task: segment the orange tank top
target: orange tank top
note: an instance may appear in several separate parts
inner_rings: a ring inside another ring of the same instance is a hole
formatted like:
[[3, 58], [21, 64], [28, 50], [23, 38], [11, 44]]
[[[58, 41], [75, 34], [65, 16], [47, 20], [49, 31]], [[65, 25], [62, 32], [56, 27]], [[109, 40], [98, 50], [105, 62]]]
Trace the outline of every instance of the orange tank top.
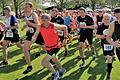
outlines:
[[53, 23], [49, 23], [48, 27], [47, 28], [42, 24], [41, 23], [40, 30], [40, 31], [42, 35], [45, 42], [46, 48], [47, 50], [51, 50], [53, 48], [60, 48], [59, 37], [58, 36], [58, 32], [55, 32], [54, 29], [54, 24]]

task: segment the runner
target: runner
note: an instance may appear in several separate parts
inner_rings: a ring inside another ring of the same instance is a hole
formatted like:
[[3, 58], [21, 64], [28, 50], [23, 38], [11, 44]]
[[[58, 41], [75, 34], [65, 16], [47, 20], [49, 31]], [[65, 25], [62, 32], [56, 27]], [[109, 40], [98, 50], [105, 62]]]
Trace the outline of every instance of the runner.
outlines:
[[[59, 13], [57, 8], [53, 8], [52, 11], [52, 17], [51, 15], [52, 19], [51, 17], [51, 22], [64, 25], [64, 20], [59, 14], [58, 16]], [[61, 42], [61, 44], [63, 44], [64, 36], [64, 31], [58, 30], [58, 34]], [[66, 45], [64, 46], [65, 50], [65, 54], [63, 55], [67, 56], [68, 52], [68, 49]]]
[[[62, 76], [65, 71], [64, 67], [63, 69], [58, 59], [57, 54], [60, 49], [60, 44], [57, 30], [64, 30], [64, 45], [66, 45], [67, 33], [67, 27], [64, 25], [60, 25], [51, 23], [50, 20], [50, 16], [48, 14], [44, 14], [43, 16], [42, 14], [42, 21], [43, 23], [40, 27], [40, 29], [39, 27], [33, 37], [33, 40], [34, 42], [39, 32], [40, 31], [42, 35], [45, 42], [46, 47], [47, 51], [48, 54], [46, 55], [42, 61], [42, 65], [52, 72], [52, 77], [53, 79], [51, 80], [57, 80]], [[56, 65], [56, 66], [59, 70], [58, 71], [54, 69], [54, 68], [50, 62], [51, 58], [52, 60]]]
[[80, 58], [82, 58], [83, 63], [80, 65], [80, 68], [85, 67], [85, 61], [83, 52], [84, 50], [84, 43], [87, 38], [87, 42], [88, 41], [90, 47], [93, 51], [94, 56], [93, 54], [93, 61], [96, 57], [96, 52], [95, 48], [92, 43], [93, 39], [93, 32], [94, 26], [94, 22], [92, 18], [90, 16], [86, 15], [85, 10], [84, 8], [80, 8], [79, 12], [79, 16], [77, 17], [77, 21], [79, 25], [78, 27], [82, 28], [80, 30], [80, 38], [78, 39], [79, 43], [79, 46]]
[[0, 45], [2, 46], [3, 45], [3, 41], [1, 41], [4, 35], [3, 33], [4, 31], [5, 26], [1, 20], [0, 21]]
[[110, 80], [110, 76], [112, 68], [112, 64], [113, 60], [114, 50], [113, 46], [108, 43], [106, 39], [107, 33], [110, 23], [110, 17], [112, 17], [108, 14], [104, 14], [103, 17], [103, 21], [101, 22], [103, 22], [98, 28], [96, 37], [97, 36], [100, 40], [101, 38], [101, 44], [103, 52], [104, 55], [107, 60], [107, 76], [106, 80]]
[[[27, 2], [25, 5], [25, 6], [24, 10], [25, 8], [24, 12], [25, 10], [24, 15], [24, 19], [26, 23], [21, 30], [23, 31], [27, 25], [28, 27], [27, 26], [28, 30], [26, 34], [26, 40], [24, 42], [23, 52], [24, 52], [25, 59], [27, 63], [28, 67], [27, 68], [23, 73], [24, 74], [26, 74], [32, 71], [32, 68], [30, 56], [30, 47], [32, 44], [32, 37], [34, 34], [36, 30], [37, 26], [39, 23], [38, 17], [36, 13], [34, 12], [33, 11], [33, 6], [31, 2]], [[35, 42], [36, 43], [42, 45], [44, 45], [44, 41], [41, 34], [40, 32]]]
[[73, 39], [73, 34], [71, 34], [72, 29], [71, 29], [70, 25], [71, 27], [71, 22], [73, 25], [72, 16], [71, 18], [70, 14], [68, 10], [65, 10], [63, 20], [64, 18], [64, 22], [68, 29], [69, 36], [68, 34], [68, 36], [70, 44], [71, 43]]
[[3, 60], [0, 65], [8, 65], [8, 57], [7, 59], [8, 55], [7, 48], [8, 47], [10, 43], [16, 43], [17, 46], [22, 49], [22, 47], [19, 41], [19, 37], [18, 30], [17, 31], [18, 27], [17, 18], [15, 16], [11, 15], [11, 8], [8, 6], [7, 5], [4, 9], [4, 13], [6, 17], [6, 23], [4, 31], [5, 35], [3, 42]]
[[97, 21], [97, 25], [101, 25], [102, 23], [103, 15], [104, 13], [102, 9], [101, 8], [98, 12], [98, 15], [96, 15]]
[[[116, 21], [115, 21], [111, 23], [109, 28], [108, 31], [107, 41], [115, 47], [116, 47], [116, 54], [120, 62], [120, 53], [119, 55], [120, 51], [120, 30], [119, 32], [120, 28], [120, 7], [119, 7], [114, 10], [114, 14], [116, 18]], [[112, 34], [114, 38], [113, 39], [114, 41], [111, 40], [112, 36]]]

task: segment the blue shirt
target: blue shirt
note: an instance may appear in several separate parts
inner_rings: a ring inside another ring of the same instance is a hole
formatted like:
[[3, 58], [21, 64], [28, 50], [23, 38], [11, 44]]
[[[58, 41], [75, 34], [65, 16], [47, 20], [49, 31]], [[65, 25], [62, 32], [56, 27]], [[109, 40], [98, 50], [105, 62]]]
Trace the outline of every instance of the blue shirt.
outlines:
[[64, 20], [65, 24], [69, 29], [70, 25], [69, 27], [70, 24], [70, 16], [67, 16], [69, 17], [64, 16]]

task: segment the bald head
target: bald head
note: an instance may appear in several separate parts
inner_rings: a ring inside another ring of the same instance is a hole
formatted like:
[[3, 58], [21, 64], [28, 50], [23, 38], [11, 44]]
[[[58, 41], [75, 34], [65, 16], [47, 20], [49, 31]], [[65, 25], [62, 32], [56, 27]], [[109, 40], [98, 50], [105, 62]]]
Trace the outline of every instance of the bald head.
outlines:
[[44, 25], [48, 25], [49, 21], [50, 23], [50, 18], [49, 14], [43, 14], [41, 18], [42, 22]]
[[103, 16], [103, 23], [106, 24], [110, 24], [110, 16], [112, 15], [105, 13]]
[[43, 14], [41, 18], [41, 19], [45, 19], [50, 20], [50, 15], [48, 14]]

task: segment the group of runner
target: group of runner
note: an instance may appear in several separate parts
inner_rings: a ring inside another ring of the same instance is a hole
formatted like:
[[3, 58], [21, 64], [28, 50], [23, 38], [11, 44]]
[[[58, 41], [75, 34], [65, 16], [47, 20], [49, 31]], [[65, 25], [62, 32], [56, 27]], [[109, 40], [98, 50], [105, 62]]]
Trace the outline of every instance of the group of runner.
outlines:
[[[23, 18], [25, 22], [25, 23], [21, 29], [22, 32], [26, 28], [27, 28], [26, 37], [23, 44], [20, 43], [20, 39], [18, 31], [18, 23], [17, 18], [13, 15], [11, 15], [11, 8], [7, 5], [4, 9], [4, 15], [6, 16], [6, 20], [5, 25], [1, 20], [0, 23], [0, 40], [4, 39], [3, 40], [2, 44], [3, 54], [3, 60], [0, 64], [1, 65], [8, 65], [8, 53], [7, 49], [9, 46], [9, 44], [13, 44], [13, 43], [17, 45], [17, 47], [21, 48], [24, 53], [25, 60], [28, 66], [27, 67], [25, 71], [23, 71], [23, 74], [26, 74], [32, 71], [32, 65], [31, 63], [30, 52], [33, 41], [35, 43], [47, 53], [45, 57], [43, 59], [41, 63], [41, 65], [47, 68], [52, 74], [52, 80], [59, 80], [63, 75], [66, 71], [66, 69], [62, 67], [59, 60], [58, 59], [57, 54], [62, 46], [63, 48], [64, 46], [65, 52], [64, 56], [66, 57], [69, 53], [69, 49], [68, 44], [72, 42], [73, 36], [77, 36], [73, 33], [77, 33], [78, 39], [78, 46], [75, 47], [79, 50], [79, 57], [82, 61], [81, 65], [80, 63], [80, 68], [84, 68], [86, 65], [85, 57], [84, 56], [84, 52], [85, 46], [87, 46], [91, 48], [93, 56], [93, 60], [95, 60], [97, 56], [96, 55], [97, 53], [95, 48], [93, 44], [93, 40], [94, 34], [97, 38], [101, 39], [101, 47], [103, 51], [103, 53], [107, 61], [107, 75], [106, 80], [110, 80], [110, 76], [112, 69], [113, 58], [116, 52], [118, 58], [120, 61], [120, 55], [117, 53], [120, 53], [120, 40], [119, 42], [120, 36], [120, 8], [115, 8], [114, 13], [110, 12], [109, 13], [102, 10], [102, 9], [97, 12], [86, 12], [86, 11], [82, 6], [79, 10], [75, 10], [71, 13], [67, 10], [62, 11], [64, 12], [59, 12], [58, 8], [53, 8], [50, 13], [51, 14], [44, 13], [39, 9], [33, 10], [33, 5], [31, 2], [27, 2], [24, 7], [23, 14]], [[53, 67], [54, 63], [56, 65], [57, 69], [57, 70]], [[37, 57], [41, 54], [36, 54], [36, 58]]]

